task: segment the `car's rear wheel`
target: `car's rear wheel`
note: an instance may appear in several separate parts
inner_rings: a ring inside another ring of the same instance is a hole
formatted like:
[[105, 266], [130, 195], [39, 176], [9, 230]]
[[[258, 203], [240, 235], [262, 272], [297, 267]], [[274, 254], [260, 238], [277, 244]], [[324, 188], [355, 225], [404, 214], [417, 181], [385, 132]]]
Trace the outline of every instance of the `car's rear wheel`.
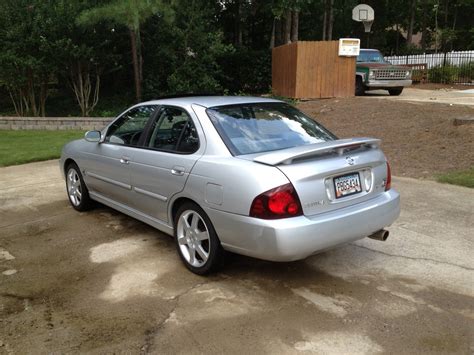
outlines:
[[365, 93], [365, 91], [362, 79], [360, 76], [358, 76], [356, 77], [355, 94], [357, 96], [363, 96]]
[[66, 187], [69, 200], [73, 208], [79, 211], [85, 211], [91, 208], [92, 204], [92, 201], [89, 196], [88, 190], [84, 182], [79, 167], [74, 163], [70, 163], [66, 169]]
[[387, 90], [389, 91], [390, 96], [398, 96], [402, 93], [403, 89], [404, 88], [395, 88]]
[[182, 205], [177, 211], [174, 222], [175, 237], [175, 241], [180, 258], [188, 269], [194, 273], [201, 275], [207, 274], [218, 269], [221, 263], [223, 254], [223, 250], [214, 228], [207, 214], [196, 204], [190, 202]]

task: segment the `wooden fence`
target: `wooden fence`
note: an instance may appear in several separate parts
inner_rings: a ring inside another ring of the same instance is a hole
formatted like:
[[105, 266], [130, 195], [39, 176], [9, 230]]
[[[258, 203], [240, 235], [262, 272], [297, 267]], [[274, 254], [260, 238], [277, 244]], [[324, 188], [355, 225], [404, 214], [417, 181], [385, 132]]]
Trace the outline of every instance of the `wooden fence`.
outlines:
[[356, 57], [338, 57], [338, 41], [329, 41], [311, 42], [299, 41], [274, 48], [272, 52], [272, 90], [277, 95], [300, 99], [343, 97], [354, 96], [355, 88]]

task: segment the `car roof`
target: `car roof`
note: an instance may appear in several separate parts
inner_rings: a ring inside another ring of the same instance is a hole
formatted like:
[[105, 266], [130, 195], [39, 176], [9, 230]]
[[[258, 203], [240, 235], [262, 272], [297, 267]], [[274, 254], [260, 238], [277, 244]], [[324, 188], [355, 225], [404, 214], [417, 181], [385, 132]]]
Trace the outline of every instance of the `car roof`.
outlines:
[[141, 103], [142, 104], [169, 105], [185, 106], [195, 104], [202, 106], [207, 108], [216, 106], [229, 105], [243, 104], [250, 103], [281, 103], [282, 101], [274, 99], [261, 97], [241, 96], [182, 96], [184, 97], [165, 98], [163, 99], [153, 100]]

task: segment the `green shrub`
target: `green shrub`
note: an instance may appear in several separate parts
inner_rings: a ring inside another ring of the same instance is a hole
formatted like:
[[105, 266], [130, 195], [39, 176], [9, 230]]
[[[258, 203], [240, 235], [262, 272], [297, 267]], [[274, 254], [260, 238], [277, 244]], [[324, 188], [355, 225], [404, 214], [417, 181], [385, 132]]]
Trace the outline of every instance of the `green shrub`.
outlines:
[[455, 66], [450, 64], [443, 66], [442, 65], [434, 67], [428, 70], [428, 78], [430, 82], [435, 83], [441, 83], [450, 84], [456, 82], [469, 82], [474, 80], [474, 62], [468, 62], [470, 63], [465, 63], [460, 66]]
[[428, 78], [431, 83], [442, 83], [449, 84], [455, 82], [458, 77], [459, 71], [459, 67], [454, 66], [450, 65], [444, 66], [437, 66], [432, 68], [428, 70]]

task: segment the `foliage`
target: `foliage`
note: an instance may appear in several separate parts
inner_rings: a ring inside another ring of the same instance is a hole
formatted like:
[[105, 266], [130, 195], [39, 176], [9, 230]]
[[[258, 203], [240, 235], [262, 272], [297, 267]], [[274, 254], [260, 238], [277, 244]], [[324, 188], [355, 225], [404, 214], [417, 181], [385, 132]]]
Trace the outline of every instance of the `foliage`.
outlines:
[[0, 85], [6, 88], [18, 115], [28, 114], [45, 116], [45, 104], [53, 83], [57, 80], [56, 71], [54, 60], [55, 49], [60, 46], [63, 39], [60, 35], [62, 21], [59, 16], [54, 17], [50, 16], [50, 12], [62, 13], [67, 6], [61, 1], [56, 2], [50, 1], [5, 0], [0, 3], [0, 46], [2, 50], [0, 54]]
[[22, 131], [0, 131], [1, 138], [0, 143], [0, 167], [5, 166], [22, 164], [30, 162], [47, 160], [59, 158], [63, 145], [71, 140], [81, 138], [85, 132], [71, 130], [63, 131]]
[[437, 179], [439, 182], [457, 185], [463, 186], [471, 188], [474, 188], [474, 168], [470, 168], [470, 169], [462, 171], [457, 171], [444, 174], [438, 176]]
[[[424, 51], [470, 50], [474, 48], [474, 30], [472, 26], [473, 0], [409, 0], [365, 0], [375, 11], [375, 20], [370, 35], [364, 33], [363, 25], [351, 20], [352, 9], [360, 0], [276, 0], [272, 1], [242, 0], [1, 0], [0, 5], [0, 101], [0, 112], [15, 112], [19, 115], [59, 115], [108, 115], [137, 100], [153, 98], [167, 94], [212, 92], [261, 94], [268, 92], [271, 84], [271, 45], [287, 41], [289, 18], [291, 14], [291, 36], [296, 32], [299, 40], [321, 40], [325, 15], [331, 3], [334, 22], [331, 28], [332, 38], [357, 37], [362, 40], [362, 45], [380, 49], [385, 54], [414, 54]], [[457, 73], [464, 78], [472, 77], [472, 64], [460, 67], [432, 68], [429, 77], [438, 82], [450, 82]], [[407, 43], [407, 31], [410, 27], [422, 35], [421, 46]], [[415, 4], [411, 27], [411, 5]]]
[[254, 50], [242, 47], [224, 56], [219, 61], [225, 75], [222, 76], [222, 86], [227, 89], [230, 93], [235, 93], [242, 91], [251, 94], [255, 94], [268, 92], [268, 90], [271, 85], [271, 51], [267, 49], [259, 50]]
[[77, 24], [90, 25], [100, 23], [101, 21], [108, 20], [116, 24], [125, 26], [129, 29], [131, 44], [132, 59], [134, 72], [136, 98], [138, 102], [142, 100], [143, 64], [141, 34], [141, 25], [148, 19], [153, 16], [158, 17], [163, 20], [170, 20], [173, 15], [170, 5], [161, 0], [116, 0], [109, 3], [82, 12], [77, 19]]
[[198, 92], [215, 92], [223, 90], [218, 80], [221, 73], [221, 69], [217, 62], [218, 58], [233, 51], [233, 46], [223, 44], [222, 33], [214, 28], [210, 20], [213, 16], [210, 8], [204, 5], [201, 1], [194, 0], [190, 1], [182, 0], [177, 2], [176, 13], [179, 13], [175, 25], [175, 40], [177, 45], [175, 54], [178, 65], [168, 79], [169, 90], [172, 92], [183, 92], [187, 93]]
[[463, 79], [467, 82], [470, 82], [474, 80], [474, 62], [469, 62], [471, 63], [466, 63], [459, 66], [452, 65], [448, 63], [431, 68], [428, 71], [428, 78], [430, 82], [434, 83], [438, 83], [451, 84], [459, 79]]
[[233, 46], [223, 44], [223, 33], [217, 29], [212, 21], [213, 8], [200, 1], [189, 1], [181, 0], [175, 2], [173, 9], [175, 16], [174, 24], [160, 25], [156, 20], [152, 19], [145, 29], [147, 36], [144, 42], [145, 53], [146, 55], [151, 47], [156, 55], [150, 54], [150, 60], [145, 63], [145, 70], [147, 74], [145, 81], [145, 96], [149, 98], [156, 97], [167, 94], [186, 93], [214, 93], [221, 92], [223, 88], [220, 80], [222, 76], [222, 68], [219, 64], [219, 58], [233, 52]]

